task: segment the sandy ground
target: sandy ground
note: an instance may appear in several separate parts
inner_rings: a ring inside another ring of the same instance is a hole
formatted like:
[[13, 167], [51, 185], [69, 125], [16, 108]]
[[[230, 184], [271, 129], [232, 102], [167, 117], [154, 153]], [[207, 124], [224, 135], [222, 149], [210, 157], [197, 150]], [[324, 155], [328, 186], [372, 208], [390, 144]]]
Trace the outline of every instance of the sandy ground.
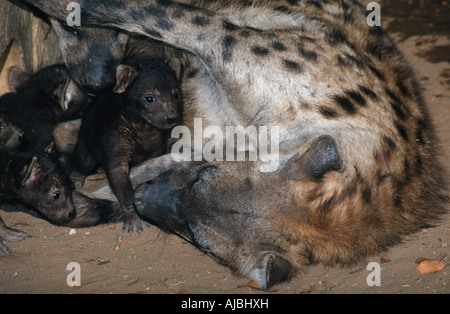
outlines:
[[[192, 293], [227, 293], [252, 294], [261, 292], [248, 286], [249, 280], [235, 275], [228, 269], [217, 264], [210, 258], [180, 238], [162, 233], [154, 226], [140, 234], [121, 234], [121, 224], [79, 229], [73, 235], [70, 228], [54, 226], [43, 220], [21, 213], [2, 213], [2, 217], [8, 225], [29, 233], [31, 237], [19, 243], [7, 243], [12, 252], [12, 256], [0, 258], [0, 293], [159, 293], [177, 294]], [[367, 262], [351, 268], [327, 268], [316, 266], [308, 268], [305, 273], [287, 283], [279, 285], [266, 294], [295, 293], [321, 294], [326, 293], [450, 293], [449, 266], [450, 215], [446, 215], [437, 227], [424, 230], [404, 238], [403, 242], [382, 255], [370, 258]], [[382, 20], [416, 71], [417, 78], [422, 83], [425, 98], [429, 106], [442, 146], [443, 163], [448, 167], [450, 160], [450, 23], [448, 19], [450, 9], [445, 2], [436, 1], [430, 6], [419, 6], [423, 1], [414, 1], [418, 6], [407, 5], [412, 1], [397, 1], [395, 5], [383, 7]], [[415, 260], [422, 257], [441, 261], [448, 266], [435, 273], [420, 275]], [[381, 286], [367, 286], [367, 278], [373, 271], [366, 269], [369, 262], [378, 262], [381, 267]], [[81, 272], [81, 286], [69, 287], [66, 281], [73, 269], [67, 270], [67, 265], [72, 262], [79, 263]]]

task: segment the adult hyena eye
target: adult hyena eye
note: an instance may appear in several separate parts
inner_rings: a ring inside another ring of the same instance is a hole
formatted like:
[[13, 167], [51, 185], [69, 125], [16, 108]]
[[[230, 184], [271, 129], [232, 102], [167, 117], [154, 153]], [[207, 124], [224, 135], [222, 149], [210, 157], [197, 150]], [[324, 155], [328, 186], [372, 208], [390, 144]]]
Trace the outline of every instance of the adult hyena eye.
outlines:
[[214, 165], [204, 165], [198, 170], [194, 173], [188, 181], [188, 186], [192, 187], [196, 186], [197, 187], [202, 186], [204, 183], [209, 181], [214, 178], [215, 175], [218, 171], [218, 167]]
[[64, 23], [61, 23], [62, 28], [67, 32], [78, 37], [80, 37], [80, 33], [79, 30], [74, 27], [72, 27]]
[[179, 101], [181, 97], [180, 93], [177, 89], [174, 93], [173, 97], [175, 101]]

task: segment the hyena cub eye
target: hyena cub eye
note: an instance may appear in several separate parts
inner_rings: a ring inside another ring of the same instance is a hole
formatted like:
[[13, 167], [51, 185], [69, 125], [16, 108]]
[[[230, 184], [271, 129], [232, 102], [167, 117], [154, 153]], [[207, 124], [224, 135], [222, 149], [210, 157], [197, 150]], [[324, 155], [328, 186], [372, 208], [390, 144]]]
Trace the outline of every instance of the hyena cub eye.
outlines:
[[53, 200], [58, 200], [60, 198], [61, 192], [62, 191], [55, 191], [57, 192], [53, 192], [52, 196]]
[[155, 96], [153, 95], [148, 95], [150, 96], [146, 96], [144, 97], [144, 101], [146, 104], [150, 104], [156, 101], [157, 100]]

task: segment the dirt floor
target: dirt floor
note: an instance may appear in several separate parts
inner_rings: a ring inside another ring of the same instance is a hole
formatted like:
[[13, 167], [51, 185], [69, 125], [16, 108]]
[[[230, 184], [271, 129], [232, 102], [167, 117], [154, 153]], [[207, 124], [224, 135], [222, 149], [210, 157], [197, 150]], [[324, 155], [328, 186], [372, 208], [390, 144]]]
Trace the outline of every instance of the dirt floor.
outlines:
[[[121, 224], [95, 227], [87, 229], [78, 229], [74, 232], [69, 228], [54, 226], [43, 220], [21, 213], [2, 213], [2, 217], [8, 225], [29, 233], [31, 237], [19, 243], [7, 243], [13, 255], [0, 258], [0, 294], [9, 293], [159, 293], [175, 294], [194, 293], [234, 293], [245, 294], [262, 293], [248, 285], [249, 280], [235, 275], [228, 269], [219, 265], [188, 243], [176, 236], [164, 234], [154, 226], [140, 234], [122, 234]], [[424, 230], [404, 238], [403, 242], [382, 255], [372, 257], [365, 263], [349, 269], [316, 267], [309, 267], [305, 273], [287, 283], [279, 285], [266, 294], [297, 293], [321, 294], [326, 293], [450, 293], [450, 249], [448, 245], [450, 238], [450, 215], [446, 215], [437, 227]], [[390, 32], [412, 65], [421, 84], [441, 141], [443, 162], [449, 169], [450, 161], [450, 42], [450, 4], [445, 1], [397, 1], [382, 7], [382, 23]], [[443, 262], [447, 267], [434, 273], [421, 275], [417, 269], [416, 259], [423, 257]], [[381, 267], [381, 286], [368, 287], [367, 278], [373, 271], [366, 268], [369, 262], [378, 262]], [[79, 263], [81, 272], [81, 286], [69, 287], [66, 281], [73, 269], [67, 270], [67, 265], [72, 262]]]

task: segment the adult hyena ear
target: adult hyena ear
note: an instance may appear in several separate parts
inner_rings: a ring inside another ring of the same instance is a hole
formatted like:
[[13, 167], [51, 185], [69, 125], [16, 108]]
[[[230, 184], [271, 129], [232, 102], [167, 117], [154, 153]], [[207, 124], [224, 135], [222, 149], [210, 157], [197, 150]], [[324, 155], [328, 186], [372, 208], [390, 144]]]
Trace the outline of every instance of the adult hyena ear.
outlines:
[[27, 82], [31, 76], [31, 74], [24, 70], [18, 67], [14, 66], [13, 66], [9, 68], [8, 77], [10, 88], [13, 92], [17, 92], [17, 90], [24, 86]]
[[258, 283], [261, 289], [265, 290], [272, 286], [282, 282], [288, 280], [293, 276], [294, 270], [293, 266], [290, 262], [274, 253], [270, 252], [265, 252], [258, 258], [252, 267], [245, 275], [249, 277]]
[[332, 136], [324, 135], [312, 141], [312, 142], [307, 150], [299, 156], [295, 156], [289, 160], [287, 164], [283, 169], [283, 175], [289, 179], [298, 180], [305, 177], [312, 180], [321, 180], [325, 174], [331, 171], [341, 170], [343, 162], [336, 143]]
[[181, 74], [181, 66], [182, 68], [181, 62], [180, 60], [176, 58], [174, 58], [166, 60], [166, 64], [175, 72], [177, 79], [179, 79]]
[[116, 93], [120, 93], [118, 94], [125, 92], [127, 88], [131, 85], [134, 80], [138, 75], [138, 72], [133, 67], [126, 65], [121, 64], [117, 67], [116, 72], [116, 85], [113, 90]]

